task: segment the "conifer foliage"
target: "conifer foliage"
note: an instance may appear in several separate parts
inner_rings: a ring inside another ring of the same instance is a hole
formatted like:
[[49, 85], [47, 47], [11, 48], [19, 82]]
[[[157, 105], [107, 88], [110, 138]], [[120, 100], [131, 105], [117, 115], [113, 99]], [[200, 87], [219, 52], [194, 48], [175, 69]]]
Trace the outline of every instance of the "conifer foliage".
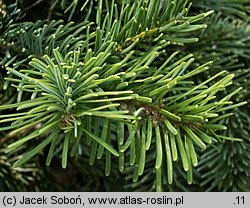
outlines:
[[[222, 6], [224, 1], [193, 1], [194, 5], [189, 0], [112, 0], [64, 1], [52, 0], [24, 1], [0, 1], [0, 70], [0, 133], [2, 133], [0, 163], [0, 181], [8, 181], [8, 177], [13, 177], [13, 182], [19, 179], [15, 173], [7, 177], [5, 166], [12, 171], [19, 171], [32, 165], [33, 169], [28, 169], [32, 175], [30, 179], [43, 178], [59, 161], [61, 168], [75, 172], [74, 168], [79, 169], [81, 177], [87, 176], [91, 181], [106, 180], [107, 190], [113, 190], [112, 180], [103, 178], [99, 172], [92, 170], [101, 169], [106, 176], [112, 175], [122, 179], [124, 185], [117, 190], [150, 191], [183, 190], [249, 190], [248, 184], [249, 144], [249, 119], [245, 111], [249, 97], [249, 70], [250, 66], [249, 37], [249, 1], [234, 1], [230, 3], [231, 7]], [[87, 171], [79, 165], [82, 161], [87, 162], [94, 169]], [[38, 183], [35, 190], [49, 190], [49, 187]], [[20, 190], [29, 190], [31, 182], [27, 182]], [[79, 190], [91, 190], [84, 183]], [[216, 175], [215, 171], [221, 168], [223, 172]], [[20, 173], [24, 181], [27, 175]], [[63, 184], [59, 184], [59, 190], [63, 190]], [[239, 179], [235, 178], [235, 174], [240, 174]], [[218, 13], [228, 11], [228, 15]], [[11, 183], [7, 187], [11, 191]]]

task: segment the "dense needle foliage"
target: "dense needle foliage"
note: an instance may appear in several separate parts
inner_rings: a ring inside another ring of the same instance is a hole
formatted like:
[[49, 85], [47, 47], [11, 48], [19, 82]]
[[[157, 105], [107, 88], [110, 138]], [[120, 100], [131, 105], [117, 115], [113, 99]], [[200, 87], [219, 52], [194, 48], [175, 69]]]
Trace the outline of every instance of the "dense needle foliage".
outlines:
[[193, 1], [183, 0], [101, 0], [73, 1], [44, 0], [30, 1], [18, 0], [16, 1], [0, 1], [0, 179], [0, 190], [73, 191], [249, 191], [250, 135], [249, 99], [250, 77], [250, 1], [224, 0]]

